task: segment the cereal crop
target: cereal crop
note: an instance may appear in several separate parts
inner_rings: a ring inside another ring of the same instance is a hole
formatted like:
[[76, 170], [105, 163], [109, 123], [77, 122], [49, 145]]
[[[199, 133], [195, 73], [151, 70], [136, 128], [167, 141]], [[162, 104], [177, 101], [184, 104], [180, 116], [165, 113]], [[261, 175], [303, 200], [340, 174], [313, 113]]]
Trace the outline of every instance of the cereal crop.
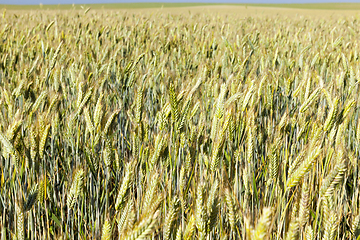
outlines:
[[357, 239], [360, 234], [359, 166], [360, 138], [359, 103], [360, 59], [360, 23], [358, 17], [293, 17], [256, 15], [244, 18], [235, 14], [183, 13], [109, 11], [86, 8], [82, 10], [44, 11], [2, 11], [0, 25], [0, 239], [230, 239]]

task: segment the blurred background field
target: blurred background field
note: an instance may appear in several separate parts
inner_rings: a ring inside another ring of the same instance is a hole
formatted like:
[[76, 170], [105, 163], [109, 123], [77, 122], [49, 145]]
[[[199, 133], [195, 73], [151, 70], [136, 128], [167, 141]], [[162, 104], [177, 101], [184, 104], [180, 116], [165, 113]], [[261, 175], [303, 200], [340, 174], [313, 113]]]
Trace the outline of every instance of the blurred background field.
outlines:
[[8, 5], [0, 4], [0, 9], [5, 9], [14, 11], [19, 10], [21, 11], [26, 10], [78, 10], [80, 11], [90, 7], [91, 9], [96, 10], [126, 11], [129, 12], [159, 12], [177, 14], [189, 12], [198, 13], [204, 12], [226, 14], [239, 14], [240, 16], [271, 15], [281, 14], [287, 16], [311, 16], [315, 17], [330, 16], [357, 16], [360, 9], [360, 3], [323, 3], [301, 4], [236, 4], [200, 3], [146, 3], [137, 3], [83, 4], [79, 4], [73, 5], [69, 4], [47, 5]]

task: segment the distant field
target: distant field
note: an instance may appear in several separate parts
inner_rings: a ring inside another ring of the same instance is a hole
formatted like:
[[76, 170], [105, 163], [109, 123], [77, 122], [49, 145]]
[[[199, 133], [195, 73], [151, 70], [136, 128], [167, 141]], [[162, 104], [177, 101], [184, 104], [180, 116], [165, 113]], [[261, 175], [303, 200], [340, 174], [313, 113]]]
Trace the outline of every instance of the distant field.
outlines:
[[74, 4], [76, 5], [69, 4], [47, 5], [39, 6], [41, 5], [8, 5], [0, 4], [0, 8], [5, 8], [13, 10], [30, 10], [47, 9], [52, 10], [63, 9], [68, 10], [73, 8], [78, 9], [90, 7], [93, 9], [126, 9], [149, 8], [163, 8], [161, 7], [167, 8], [172, 7], [170, 8], [177, 7], [195, 7], [200, 6], [217, 5], [221, 4], [193, 3], [159, 3], [153, 2], [155, 3], [119, 3], [97, 4]]
[[313, 9], [322, 10], [320, 9], [327, 10], [359, 10], [360, 8], [360, 3], [313, 3], [311, 4], [248, 4], [248, 6], [268, 7], [285, 8], [306, 9]]
[[0, 4], [1, 9], [5, 8], [9, 10], [41, 10], [39, 9], [48, 10], [61, 10], [78, 9], [90, 7], [93, 9], [129, 9], [152, 8], [165, 8], [188, 7], [211, 6], [233, 5], [236, 6], [267, 7], [278, 8], [311, 9], [338, 10], [360, 10], [360, 3], [325, 3], [303, 4], [228, 4], [206, 3], [155, 3], [126, 3], [104, 4], [85, 4], [81, 5], [79, 4], [73, 5], [69, 4], [57, 5], [12, 5]]

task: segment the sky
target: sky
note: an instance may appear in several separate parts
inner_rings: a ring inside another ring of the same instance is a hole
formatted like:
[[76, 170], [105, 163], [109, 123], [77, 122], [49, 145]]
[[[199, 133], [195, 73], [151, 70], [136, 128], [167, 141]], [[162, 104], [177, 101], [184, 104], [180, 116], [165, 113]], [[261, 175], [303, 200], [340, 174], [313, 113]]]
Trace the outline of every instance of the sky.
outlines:
[[106, 2], [111, 3], [115, 3], [138, 2], [197, 2], [218, 3], [225, 3], [223, 2], [230, 3], [303, 3], [326, 2], [360, 2], [360, 0], [302, 0], [246, 0], [104, 0], [47, 0], [0, 0], [0, 4], [41, 4], [39, 3], [46, 4], [79, 4], [102, 3]]

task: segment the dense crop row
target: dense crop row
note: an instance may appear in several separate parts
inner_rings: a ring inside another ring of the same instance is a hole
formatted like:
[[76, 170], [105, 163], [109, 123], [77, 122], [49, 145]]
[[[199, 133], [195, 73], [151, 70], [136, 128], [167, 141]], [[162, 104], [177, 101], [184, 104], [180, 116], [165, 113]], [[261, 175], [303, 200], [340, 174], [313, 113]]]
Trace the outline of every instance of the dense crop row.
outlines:
[[93, 238], [118, 239], [354, 239], [360, 232], [359, 185], [359, 159], [360, 131], [358, 98], [360, 74], [358, 19], [325, 19], [269, 17], [241, 18], [236, 16], [210, 15], [174, 15], [137, 13], [87, 12], [5, 12], [0, 24], [0, 239], [88, 239]]

